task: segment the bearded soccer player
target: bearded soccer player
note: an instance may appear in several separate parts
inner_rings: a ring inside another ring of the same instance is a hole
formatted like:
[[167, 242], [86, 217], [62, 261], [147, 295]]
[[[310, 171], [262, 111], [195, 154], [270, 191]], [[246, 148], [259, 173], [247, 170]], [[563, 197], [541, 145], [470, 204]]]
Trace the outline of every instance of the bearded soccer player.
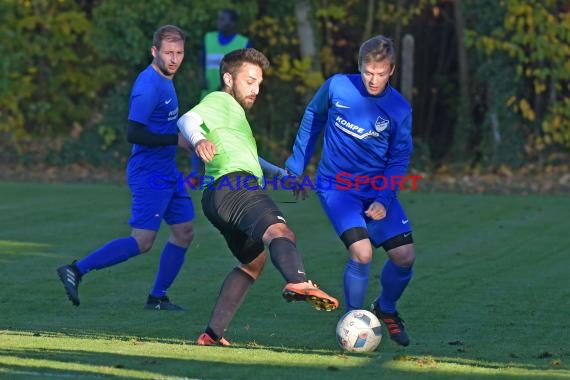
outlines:
[[[332, 225], [348, 251], [348, 259], [344, 272], [344, 292], [346, 310], [363, 309], [374, 247], [383, 247], [388, 256], [380, 275], [381, 292], [372, 305], [372, 310], [387, 327], [392, 340], [403, 346], [409, 345], [410, 339], [396, 306], [412, 276], [412, 268], [415, 258], [411, 224], [397, 197], [398, 186], [393, 186], [395, 180], [406, 175], [412, 151], [412, 111], [410, 105], [388, 82], [395, 69], [395, 49], [391, 40], [383, 36], [377, 36], [361, 44], [358, 59], [359, 74], [337, 74], [328, 79], [317, 92], [306, 109], [294, 143], [291, 156], [286, 161], [286, 169], [297, 177], [302, 175], [312, 155], [317, 138], [324, 129], [323, 149], [317, 173], [321, 183], [332, 184], [317, 190], [322, 206]], [[360, 175], [364, 183], [347, 185], [347, 176], [353, 179]], [[371, 180], [380, 175], [386, 178], [387, 185]]]
[[226, 346], [230, 344], [224, 337], [225, 331], [244, 299], [250, 287], [260, 275], [267, 257], [265, 246], [269, 247], [269, 255], [272, 262], [282, 275], [286, 283], [281, 295], [288, 301], [307, 301], [318, 310], [332, 311], [338, 307], [338, 300], [324, 292], [307, 279], [301, 256], [296, 247], [295, 235], [289, 227], [283, 214], [260, 185], [263, 172], [259, 162], [256, 143], [245, 112], [253, 106], [260, 89], [264, 71], [269, 65], [267, 58], [260, 52], [252, 48], [245, 48], [226, 54], [221, 63], [221, 72], [222, 91], [213, 92], [208, 95], [196, 106], [180, 118], [178, 125], [183, 134], [194, 147], [200, 158], [205, 161], [206, 175], [214, 178], [213, 183], [208, 184], [203, 193], [202, 202], [203, 212], [212, 224], [219, 230], [239, 264], [228, 274], [223, 283], [208, 325], [198, 339], [198, 345], [219, 345]]

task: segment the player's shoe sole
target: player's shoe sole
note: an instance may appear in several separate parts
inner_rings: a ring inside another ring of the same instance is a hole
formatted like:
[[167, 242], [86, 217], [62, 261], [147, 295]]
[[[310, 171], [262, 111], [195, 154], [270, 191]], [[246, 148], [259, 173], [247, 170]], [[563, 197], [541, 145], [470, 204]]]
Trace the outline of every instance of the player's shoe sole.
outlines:
[[283, 297], [287, 302], [302, 301], [312, 304], [316, 310], [331, 311], [337, 309], [339, 305], [339, 301], [325, 292], [319, 289], [317, 285], [310, 281], [300, 283], [288, 283], [284, 288], [282, 293]]
[[57, 272], [60, 279], [63, 284], [64, 288], [69, 299], [73, 305], [78, 306], [80, 305], [80, 301], [78, 293], [78, 286], [81, 281], [81, 277], [74, 268], [70, 265], [65, 265], [58, 268]]
[[229, 341], [222, 337], [217, 341], [210, 337], [210, 335], [206, 333], [202, 333], [198, 338], [197, 340], [197, 344], [203, 346], [213, 346], [217, 345], [227, 347], [231, 345]]

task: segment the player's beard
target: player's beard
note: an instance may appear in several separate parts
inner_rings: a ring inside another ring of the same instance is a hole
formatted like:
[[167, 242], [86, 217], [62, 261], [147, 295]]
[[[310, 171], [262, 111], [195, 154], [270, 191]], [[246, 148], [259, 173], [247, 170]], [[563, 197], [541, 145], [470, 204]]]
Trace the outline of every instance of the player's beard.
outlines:
[[171, 78], [173, 77], [177, 70], [176, 68], [173, 72], [170, 71], [164, 61], [159, 58], [160, 57], [155, 57], [154, 62], [156, 66], [165, 77]]
[[234, 98], [244, 109], [244, 110], [248, 110], [252, 108], [253, 104], [255, 103], [255, 99], [250, 103], [247, 102], [248, 98], [247, 96], [244, 96], [234, 89], [232, 89], [230, 93]]

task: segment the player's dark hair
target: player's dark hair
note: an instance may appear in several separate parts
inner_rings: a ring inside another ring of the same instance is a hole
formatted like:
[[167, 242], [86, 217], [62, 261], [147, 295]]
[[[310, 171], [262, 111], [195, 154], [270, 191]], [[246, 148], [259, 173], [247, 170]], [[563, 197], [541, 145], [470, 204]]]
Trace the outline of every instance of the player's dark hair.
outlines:
[[172, 25], [165, 25], [158, 28], [155, 32], [153, 36], [153, 46], [155, 46], [159, 51], [161, 46], [162, 41], [166, 40], [170, 42], [176, 42], [180, 41], [185, 42], [185, 33], [179, 27]]
[[392, 67], [395, 65], [396, 57], [394, 44], [392, 40], [382, 35], [378, 35], [364, 42], [359, 49], [358, 64], [359, 70], [362, 70], [363, 65], [372, 62], [380, 62], [386, 59], [390, 61]]
[[234, 79], [236, 76], [238, 71], [244, 63], [248, 63], [259, 66], [263, 70], [267, 69], [270, 65], [269, 61], [265, 55], [259, 51], [253, 48], [246, 48], [235, 50], [225, 55], [220, 63], [220, 82], [223, 87], [223, 77], [224, 73], [229, 73]]
[[223, 9], [219, 12], [224, 13], [226, 13], [230, 18], [233, 22], [237, 23], [239, 19], [237, 12], [233, 9], [227, 8], [225, 9]]

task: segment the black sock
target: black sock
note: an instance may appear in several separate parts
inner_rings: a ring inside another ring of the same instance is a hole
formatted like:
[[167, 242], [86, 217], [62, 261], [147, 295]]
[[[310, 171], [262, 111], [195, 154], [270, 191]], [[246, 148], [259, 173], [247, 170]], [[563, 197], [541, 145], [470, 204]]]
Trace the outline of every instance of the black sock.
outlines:
[[283, 237], [272, 239], [269, 248], [271, 260], [273, 264], [283, 276], [287, 283], [298, 283], [306, 281], [306, 276], [301, 257], [294, 243], [290, 239]]
[[226, 277], [221, 288], [206, 331], [213, 339], [218, 340], [222, 337], [229, 324], [242, 303], [250, 287], [256, 280], [239, 268], [234, 268]]

